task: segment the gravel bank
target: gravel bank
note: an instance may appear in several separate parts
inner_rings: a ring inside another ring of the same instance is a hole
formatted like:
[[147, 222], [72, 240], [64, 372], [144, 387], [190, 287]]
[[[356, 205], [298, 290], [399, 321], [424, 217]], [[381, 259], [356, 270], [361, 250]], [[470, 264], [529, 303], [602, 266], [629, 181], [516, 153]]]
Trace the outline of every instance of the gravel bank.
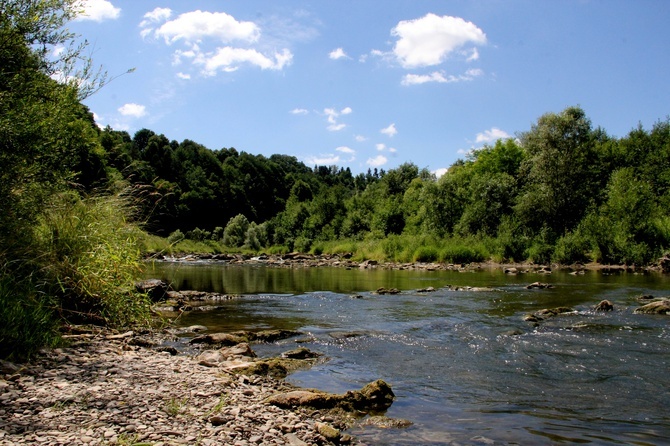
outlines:
[[[4, 362], [0, 368], [0, 445], [118, 445], [153, 446], [180, 445], [291, 445], [296, 446], [333, 444], [322, 435], [325, 427], [342, 427], [330, 413], [306, 409], [283, 409], [264, 403], [265, 399], [279, 392], [293, 390], [289, 384], [268, 377], [236, 375], [218, 368], [206, 367], [192, 356], [172, 354], [132, 344], [133, 335], [102, 332], [75, 336], [69, 347], [49, 351], [17, 370]], [[345, 435], [338, 439], [339, 443], [361, 444]]]

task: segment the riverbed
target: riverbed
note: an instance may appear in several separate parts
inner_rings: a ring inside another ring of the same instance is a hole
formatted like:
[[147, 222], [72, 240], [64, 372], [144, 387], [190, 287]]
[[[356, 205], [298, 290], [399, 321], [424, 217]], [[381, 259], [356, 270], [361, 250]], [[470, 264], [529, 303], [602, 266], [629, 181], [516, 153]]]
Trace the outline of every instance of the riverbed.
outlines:
[[[632, 314], [640, 295], [668, 296], [669, 277], [659, 274], [639, 274], [622, 271], [587, 271], [580, 276], [557, 270], [549, 274], [504, 274], [500, 267], [467, 272], [447, 271], [348, 270], [341, 268], [282, 268], [214, 263], [154, 263], [151, 276], [169, 281], [176, 290], [191, 289], [241, 295], [239, 299], [215, 303], [222, 308], [213, 312], [184, 314], [178, 322], [183, 325], [201, 324], [213, 331], [292, 329], [306, 333], [301, 338], [253, 347], [260, 356], [272, 356], [300, 344], [329, 358], [309, 370], [295, 372], [286, 380], [301, 386], [336, 392], [352, 390], [380, 377], [392, 386], [397, 398], [385, 416], [410, 420], [414, 425], [403, 429], [357, 428], [350, 433], [373, 445], [539, 444], [576, 443], [595, 444], [658, 444], [670, 441], [670, 375], [667, 371], [670, 360], [670, 316]], [[553, 307], [570, 307], [576, 311], [535, 323], [523, 321], [525, 314]], [[614, 303], [614, 312], [594, 312], [593, 307], [604, 298]], [[550, 289], [526, 289], [526, 285], [538, 281], [552, 285]], [[373, 292], [381, 287], [399, 289], [400, 294], [382, 295]], [[431, 286], [435, 291], [419, 292]]]

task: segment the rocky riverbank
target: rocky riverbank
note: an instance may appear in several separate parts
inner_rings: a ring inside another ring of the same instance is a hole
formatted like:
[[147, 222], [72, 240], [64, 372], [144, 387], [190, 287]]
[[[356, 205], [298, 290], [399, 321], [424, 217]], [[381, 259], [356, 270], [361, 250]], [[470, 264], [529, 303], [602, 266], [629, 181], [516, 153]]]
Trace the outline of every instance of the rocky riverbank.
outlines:
[[[361, 444], [340, 431], [357, 418], [346, 412], [347, 404], [359, 404], [367, 397], [379, 399], [379, 385], [338, 396], [312, 391], [312, 402], [299, 403], [295, 395], [309, 396], [310, 391], [298, 390], [281, 380], [262, 374], [243, 374], [203, 359], [201, 354], [183, 354], [163, 342], [170, 337], [167, 333], [155, 334], [116, 333], [108, 330], [95, 329], [66, 335], [71, 342], [68, 347], [46, 351], [27, 365], [0, 362], [0, 445], [133, 445], [137, 446], [198, 445], [246, 445], [269, 444], [300, 446], [338, 444]], [[330, 401], [342, 400], [346, 405], [322, 405], [323, 398]]]
[[460, 263], [416, 262], [403, 263], [397, 262], [381, 262], [374, 260], [365, 260], [361, 261], [353, 260], [352, 254], [329, 254], [317, 255], [294, 252], [280, 255], [271, 255], [261, 254], [257, 256], [242, 254], [206, 254], [188, 253], [172, 255], [153, 254], [146, 257], [147, 260], [171, 262], [183, 262], [220, 263], [234, 265], [262, 265], [274, 267], [289, 268], [335, 267], [349, 269], [379, 269], [441, 271], [468, 271], [486, 269], [502, 269], [508, 274], [518, 274], [531, 273], [548, 274], [554, 269], [568, 270], [577, 274], [589, 270], [606, 272], [659, 272], [670, 273], [670, 255], [665, 256], [654, 263], [646, 266], [624, 265], [606, 265], [595, 263], [584, 264], [580, 263], [568, 265], [543, 265], [530, 263], [506, 264], [491, 262]]

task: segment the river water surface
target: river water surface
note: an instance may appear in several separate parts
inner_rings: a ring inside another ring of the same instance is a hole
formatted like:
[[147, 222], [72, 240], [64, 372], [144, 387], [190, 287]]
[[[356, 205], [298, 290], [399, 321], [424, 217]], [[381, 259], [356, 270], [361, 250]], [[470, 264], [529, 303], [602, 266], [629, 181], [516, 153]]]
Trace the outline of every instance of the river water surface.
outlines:
[[[336, 392], [357, 389], [378, 377], [391, 384], [397, 398], [385, 415], [414, 422], [406, 429], [355, 428], [351, 433], [370, 445], [547, 444], [670, 444], [670, 316], [637, 315], [632, 312], [639, 304], [634, 297], [644, 294], [668, 296], [669, 276], [590, 272], [578, 277], [566, 273], [505, 275], [499, 269], [470, 272], [434, 271], [348, 270], [337, 268], [277, 268], [212, 264], [156, 263], [150, 275], [171, 282], [176, 289], [193, 289], [243, 295], [240, 299], [221, 302], [221, 311], [183, 315], [181, 325], [205, 324], [211, 331], [293, 329], [311, 335], [311, 341], [301, 344], [330, 358], [310, 370], [293, 373], [287, 380], [301, 386]], [[573, 307], [577, 313], [558, 316], [535, 326], [522, 320], [526, 313], [561, 306]], [[260, 356], [271, 356], [296, 347], [295, 339], [253, 347]], [[615, 312], [597, 313], [591, 310], [603, 298], [614, 302]], [[528, 290], [524, 285], [537, 281], [552, 283], [554, 289]], [[451, 291], [448, 286], [493, 287], [493, 291]], [[371, 292], [380, 287], [402, 289], [399, 295], [378, 295]], [[415, 291], [430, 286], [437, 290], [429, 294]]]

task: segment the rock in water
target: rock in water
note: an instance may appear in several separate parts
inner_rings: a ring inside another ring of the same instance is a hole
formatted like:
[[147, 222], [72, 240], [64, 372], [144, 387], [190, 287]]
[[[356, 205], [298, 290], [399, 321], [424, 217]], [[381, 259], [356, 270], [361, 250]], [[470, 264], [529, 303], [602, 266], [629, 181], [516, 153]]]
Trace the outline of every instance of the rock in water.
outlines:
[[594, 310], [597, 311], [612, 311], [614, 310], [614, 306], [612, 302], [608, 300], [602, 300], [600, 303], [595, 306]]

